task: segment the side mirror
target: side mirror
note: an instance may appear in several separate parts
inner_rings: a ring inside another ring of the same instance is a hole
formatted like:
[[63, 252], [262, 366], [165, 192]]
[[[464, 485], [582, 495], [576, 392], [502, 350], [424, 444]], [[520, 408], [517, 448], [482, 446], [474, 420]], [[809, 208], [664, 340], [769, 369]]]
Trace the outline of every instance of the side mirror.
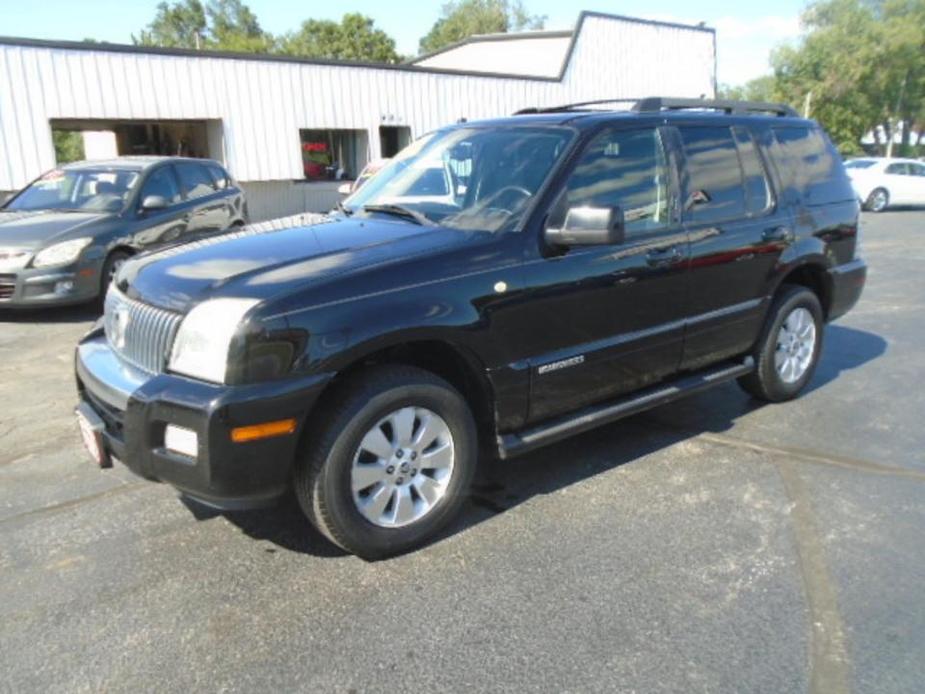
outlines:
[[149, 195], [144, 198], [141, 205], [141, 211], [146, 212], [150, 212], [162, 210], [168, 208], [168, 202], [163, 196], [155, 195]]
[[353, 184], [349, 182], [341, 184], [337, 189], [337, 192], [342, 195], [349, 195], [352, 191]]
[[575, 207], [568, 210], [563, 227], [558, 229], [547, 227], [545, 231], [545, 238], [550, 244], [559, 246], [614, 245], [622, 243], [625, 239], [625, 226], [622, 208]]

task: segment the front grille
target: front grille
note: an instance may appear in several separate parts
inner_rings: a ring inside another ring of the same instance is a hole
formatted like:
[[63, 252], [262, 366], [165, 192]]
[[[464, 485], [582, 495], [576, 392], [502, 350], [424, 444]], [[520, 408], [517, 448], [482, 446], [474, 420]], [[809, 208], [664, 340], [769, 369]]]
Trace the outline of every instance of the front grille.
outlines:
[[112, 284], [105, 298], [104, 328], [109, 345], [123, 360], [149, 373], [159, 373], [164, 370], [169, 351], [183, 315], [132, 300], [127, 297]]
[[0, 299], [8, 299], [12, 297], [14, 293], [16, 285], [16, 275], [0, 275]]

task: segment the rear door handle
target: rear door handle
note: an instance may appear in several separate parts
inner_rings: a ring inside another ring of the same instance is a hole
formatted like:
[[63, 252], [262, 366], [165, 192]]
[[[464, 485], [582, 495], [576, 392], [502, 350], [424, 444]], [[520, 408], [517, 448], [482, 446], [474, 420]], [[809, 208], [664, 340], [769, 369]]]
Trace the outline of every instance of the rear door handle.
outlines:
[[788, 228], [784, 226], [777, 227], [765, 230], [763, 234], [763, 240], [767, 242], [777, 242], [790, 243], [794, 237], [793, 232]]
[[680, 261], [683, 256], [677, 246], [671, 246], [671, 247], [659, 249], [653, 249], [647, 253], [646, 258], [648, 265], [652, 267], [662, 267], [674, 264]]

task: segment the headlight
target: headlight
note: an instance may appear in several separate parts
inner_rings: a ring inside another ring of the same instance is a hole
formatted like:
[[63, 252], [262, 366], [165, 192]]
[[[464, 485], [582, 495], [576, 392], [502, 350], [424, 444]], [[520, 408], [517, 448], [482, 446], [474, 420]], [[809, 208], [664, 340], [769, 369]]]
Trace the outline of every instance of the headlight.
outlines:
[[92, 239], [88, 238], [79, 238], [55, 244], [38, 252], [35, 257], [32, 263], [33, 267], [42, 267], [68, 264], [74, 262], [78, 257], [83, 249], [91, 243]]
[[245, 313], [259, 302], [252, 299], [220, 298], [205, 301], [192, 309], [182, 321], [172, 347], [169, 365], [171, 371], [217, 383], [225, 383], [229, 350], [232, 339]]

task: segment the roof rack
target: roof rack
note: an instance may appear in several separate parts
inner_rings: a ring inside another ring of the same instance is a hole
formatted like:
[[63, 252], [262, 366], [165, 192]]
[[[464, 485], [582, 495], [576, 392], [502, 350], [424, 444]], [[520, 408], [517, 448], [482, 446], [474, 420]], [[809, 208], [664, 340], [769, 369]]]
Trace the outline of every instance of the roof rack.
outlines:
[[701, 109], [719, 110], [729, 114], [769, 113], [783, 117], [798, 117], [797, 112], [791, 107], [785, 104], [777, 103], [728, 100], [681, 98], [649, 97], [637, 101], [632, 110], [639, 112], [646, 112], [666, 110]]
[[741, 115], [757, 113], [767, 113], [782, 117], [798, 117], [798, 113], [790, 106], [778, 103], [689, 98], [648, 97], [644, 98], [627, 98], [607, 99], [579, 102], [550, 107], [531, 107], [518, 110], [514, 115], [563, 112], [587, 110], [588, 106], [596, 106], [608, 104], [629, 103], [633, 104], [631, 110], [635, 112], [658, 112], [664, 110], [676, 110], [697, 109], [721, 111], [728, 114]]

